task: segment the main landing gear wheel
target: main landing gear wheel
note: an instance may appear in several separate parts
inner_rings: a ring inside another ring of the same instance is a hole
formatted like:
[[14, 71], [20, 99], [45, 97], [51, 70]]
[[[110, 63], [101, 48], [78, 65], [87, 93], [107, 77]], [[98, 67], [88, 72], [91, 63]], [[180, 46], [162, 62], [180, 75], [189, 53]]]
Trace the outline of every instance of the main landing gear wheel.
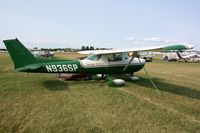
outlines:
[[110, 87], [120, 87], [125, 85], [125, 81], [122, 79], [113, 79], [115, 80], [110, 79], [107, 81], [107, 85]]
[[135, 76], [131, 76], [128, 78], [132, 81], [138, 81], [139, 79], [140, 78]]

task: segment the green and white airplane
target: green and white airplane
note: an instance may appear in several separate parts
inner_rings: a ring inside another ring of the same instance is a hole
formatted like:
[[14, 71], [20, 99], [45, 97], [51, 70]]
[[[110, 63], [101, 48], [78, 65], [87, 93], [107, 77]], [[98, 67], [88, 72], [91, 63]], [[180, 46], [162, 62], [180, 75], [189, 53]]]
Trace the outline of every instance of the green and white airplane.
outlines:
[[131, 56], [128, 55], [129, 52], [137, 53], [141, 51], [159, 51], [180, 50], [192, 49], [192, 46], [183, 45], [179, 44], [167, 46], [159, 47], [144, 48], [136, 49], [131, 49], [111, 50], [89, 51], [84, 51], [79, 53], [85, 54], [89, 54], [90, 55], [86, 58], [82, 60], [64, 60], [46, 59], [36, 58], [32, 55], [28, 49], [23, 46], [21, 42], [17, 39], [12, 39], [8, 40], [3, 41], [6, 46], [9, 53], [14, 63], [15, 69], [18, 71], [22, 72], [41, 73], [76, 73], [81, 74], [79, 73], [86, 74], [100, 74], [104, 75], [104, 74], [108, 75], [119, 74], [130, 74], [132, 75], [143, 68], [145, 64], [145, 60], [143, 59], [137, 58], [136, 53]]

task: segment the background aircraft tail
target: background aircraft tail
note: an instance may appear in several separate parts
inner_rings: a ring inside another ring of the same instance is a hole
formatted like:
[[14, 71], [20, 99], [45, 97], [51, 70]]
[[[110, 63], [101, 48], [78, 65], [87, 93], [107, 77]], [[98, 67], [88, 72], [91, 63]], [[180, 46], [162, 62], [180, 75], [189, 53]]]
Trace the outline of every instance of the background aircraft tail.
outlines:
[[22, 67], [26, 65], [28, 65], [33, 63], [37, 60], [36, 59], [31, 53], [28, 49], [26, 49], [18, 39], [13, 39], [9, 40], [5, 40], [3, 41], [5, 45], [6, 46], [9, 53], [14, 63], [15, 69]]
[[188, 60], [182, 57], [178, 51], [177, 54], [179, 58], [180, 59], [185, 60], [183, 61], [188, 62]]
[[179, 59], [182, 59], [182, 56], [178, 53], [180, 52], [176, 52]]

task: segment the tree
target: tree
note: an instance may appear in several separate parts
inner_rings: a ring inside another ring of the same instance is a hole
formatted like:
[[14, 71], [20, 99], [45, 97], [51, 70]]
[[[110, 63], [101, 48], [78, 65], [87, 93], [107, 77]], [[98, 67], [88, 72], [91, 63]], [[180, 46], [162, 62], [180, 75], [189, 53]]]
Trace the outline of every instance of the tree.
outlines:
[[92, 46], [90, 46], [90, 50], [94, 50], [94, 47]]
[[90, 46], [86, 46], [85, 50], [86, 48], [86, 50], [90, 50], [89, 47]]
[[85, 46], [83, 46], [82, 45], [81, 50], [86, 50]]

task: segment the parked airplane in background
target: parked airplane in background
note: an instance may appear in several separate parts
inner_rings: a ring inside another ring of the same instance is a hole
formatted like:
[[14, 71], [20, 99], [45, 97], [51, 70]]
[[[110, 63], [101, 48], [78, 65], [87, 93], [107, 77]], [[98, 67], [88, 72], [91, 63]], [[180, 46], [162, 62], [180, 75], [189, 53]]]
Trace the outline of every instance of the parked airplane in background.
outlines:
[[[145, 48], [133, 49], [135, 48], [129, 49], [111, 50], [89, 51], [84, 51], [80, 53], [90, 54], [88, 57], [82, 60], [63, 60], [47, 59], [35, 58], [22, 44], [18, 39], [12, 39], [10, 40], [5, 40], [3, 41], [6, 46], [9, 53], [14, 63], [15, 69], [18, 71], [22, 72], [41, 73], [72, 73], [81, 74], [79, 73], [86, 74], [102, 74], [102, 77], [104, 77], [104, 74], [109, 75], [109, 82], [111, 82], [115, 84], [119, 84], [123, 83], [123, 80], [113, 80], [111, 79], [111, 75], [116, 74], [130, 74], [130, 79], [134, 79], [136, 78], [132, 75], [136, 72], [140, 70], [144, 67], [145, 63], [145, 59], [136, 58], [138, 57], [137, 53], [140, 51], [157, 51], [180, 50], [184, 50], [189, 49], [192, 47], [186, 45], [182, 45], [180, 44], [168, 46], [156, 47]], [[130, 57], [127, 52], [133, 52], [132, 56]]]
[[187, 62], [195, 62], [193, 63], [198, 62], [200, 62], [200, 55], [196, 54], [198, 53], [193, 51], [182, 52], [176, 51], [178, 52], [170, 52], [164, 53], [163, 57], [163, 61], [177, 61], [182, 62], [180, 61]]
[[178, 57], [178, 61], [191, 62], [200, 62], [200, 55], [199, 55], [196, 53], [189, 54], [185, 55], [182, 55], [178, 52], [176, 52]]
[[36, 57], [46, 57], [44, 58], [53, 57], [54, 56], [54, 52], [50, 51], [46, 51], [36, 50], [31, 50], [31, 53]]
[[164, 53], [163, 57], [163, 61], [177, 61], [178, 59], [177, 53], [175, 52], [166, 52], [168, 53]]

